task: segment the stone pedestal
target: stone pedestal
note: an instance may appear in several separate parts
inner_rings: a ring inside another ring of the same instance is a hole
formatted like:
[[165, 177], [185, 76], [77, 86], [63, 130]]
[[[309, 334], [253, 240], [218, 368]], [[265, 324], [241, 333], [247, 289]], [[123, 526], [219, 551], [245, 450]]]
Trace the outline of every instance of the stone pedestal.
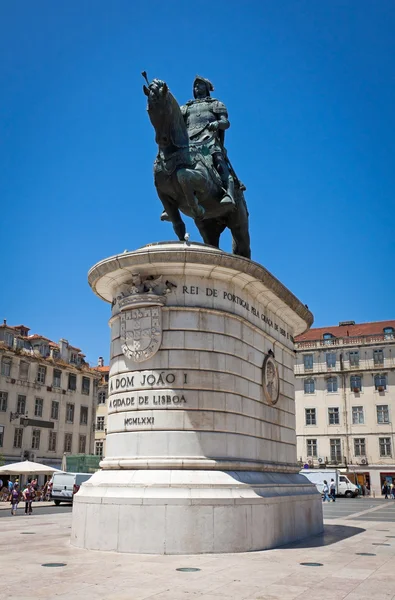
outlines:
[[175, 242], [155, 244], [101, 261], [89, 272], [89, 283], [98, 296], [112, 304], [111, 331], [111, 358], [109, 387], [106, 454], [99, 471], [81, 488], [74, 501], [72, 544], [84, 548], [136, 553], [175, 554], [248, 551], [278, 546], [322, 531], [322, 501], [315, 487], [297, 473], [296, 456], [293, 337], [312, 325], [312, 315], [285, 287], [259, 264], [204, 245]]

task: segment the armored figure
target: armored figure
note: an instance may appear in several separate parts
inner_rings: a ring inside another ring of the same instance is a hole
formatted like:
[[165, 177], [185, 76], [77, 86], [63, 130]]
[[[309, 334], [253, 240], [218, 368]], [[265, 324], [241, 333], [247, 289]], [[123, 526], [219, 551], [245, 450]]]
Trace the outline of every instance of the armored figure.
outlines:
[[213, 84], [207, 79], [200, 76], [196, 76], [193, 85], [193, 90], [194, 100], [190, 100], [184, 105], [180, 107], [188, 130], [188, 134], [191, 142], [199, 144], [205, 142], [211, 155], [214, 167], [220, 176], [225, 193], [220, 203], [222, 205], [229, 205], [230, 208], [235, 205], [234, 194], [234, 180], [228, 166], [225, 154], [224, 142], [225, 136], [225, 130], [230, 127], [227, 110], [225, 105], [217, 99], [211, 98], [210, 92], [214, 90]]

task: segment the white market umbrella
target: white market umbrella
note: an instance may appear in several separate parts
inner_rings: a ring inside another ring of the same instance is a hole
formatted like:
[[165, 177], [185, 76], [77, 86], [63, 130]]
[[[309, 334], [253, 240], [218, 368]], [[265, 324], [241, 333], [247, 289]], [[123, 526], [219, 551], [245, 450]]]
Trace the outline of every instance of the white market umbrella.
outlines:
[[26, 460], [25, 461], [14, 463], [0, 467], [0, 473], [10, 475], [47, 474], [51, 474], [55, 472], [62, 472], [61, 470], [50, 466], [35, 462]]

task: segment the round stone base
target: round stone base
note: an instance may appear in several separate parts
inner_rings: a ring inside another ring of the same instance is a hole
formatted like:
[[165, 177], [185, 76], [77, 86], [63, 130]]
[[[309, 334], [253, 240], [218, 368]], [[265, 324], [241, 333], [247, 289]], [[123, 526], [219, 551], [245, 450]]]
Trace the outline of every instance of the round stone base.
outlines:
[[323, 530], [321, 497], [313, 486], [304, 477], [297, 474], [268, 473], [244, 471], [132, 470], [104, 471], [96, 472], [89, 481], [83, 484], [74, 499], [71, 544], [88, 549], [134, 553], [167, 554], [230, 553], [268, 549], [318, 534]]

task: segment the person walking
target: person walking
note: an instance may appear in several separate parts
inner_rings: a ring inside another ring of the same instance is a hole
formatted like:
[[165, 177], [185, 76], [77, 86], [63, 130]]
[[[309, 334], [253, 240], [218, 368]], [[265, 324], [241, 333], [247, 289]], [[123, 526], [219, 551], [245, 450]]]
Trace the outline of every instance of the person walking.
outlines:
[[327, 501], [330, 502], [329, 492], [329, 488], [328, 484], [326, 480], [324, 480], [323, 493], [323, 502]]
[[336, 484], [333, 478], [332, 478], [329, 486], [330, 492], [330, 497], [334, 503], [336, 500]]
[[23, 492], [22, 495], [25, 502], [25, 514], [31, 515], [32, 513], [32, 502], [34, 498], [34, 489], [31, 484], [30, 482], [29, 482]]
[[388, 498], [389, 489], [387, 481], [384, 481], [382, 488], [382, 495], [383, 493], [385, 495], [385, 499], [389, 499]]
[[8, 487], [8, 491], [9, 497], [7, 498], [11, 501], [12, 496], [12, 492], [14, 485], [14, 484], [10, 478], [7, 485]]
[[20, 493], [19, 486], [15, 485], [11, 493], [11, 514], [15, 516], [18, 506], [18, 504], [20, 500]]

